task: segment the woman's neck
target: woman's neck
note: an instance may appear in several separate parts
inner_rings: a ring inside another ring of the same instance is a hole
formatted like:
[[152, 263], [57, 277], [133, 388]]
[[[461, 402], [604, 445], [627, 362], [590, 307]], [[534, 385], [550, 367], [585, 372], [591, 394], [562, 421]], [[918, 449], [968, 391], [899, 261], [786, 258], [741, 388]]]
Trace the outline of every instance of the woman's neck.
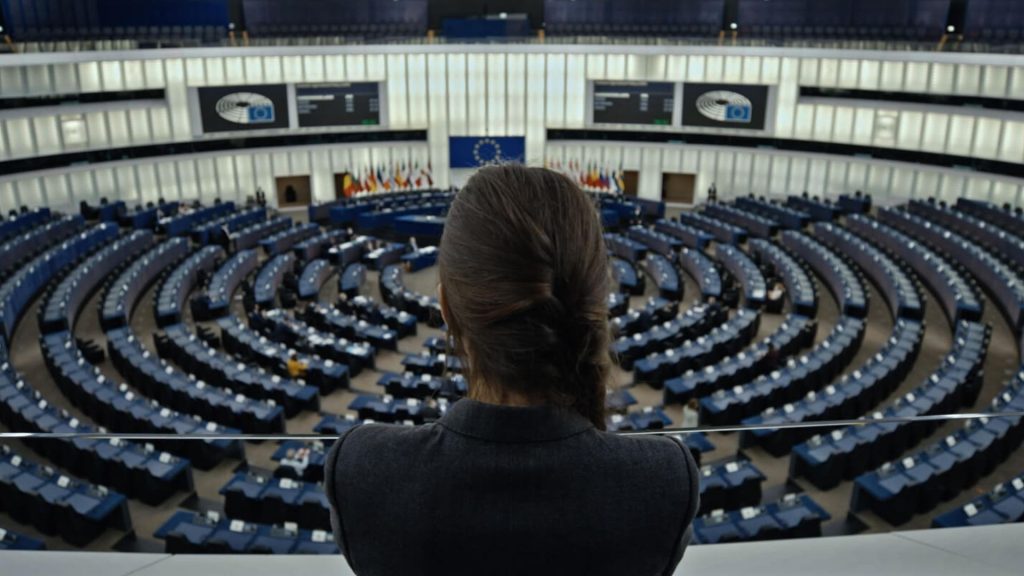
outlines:
[[499, 386], [493, 386], [485, 384], [470, 385], [468, 397], [473, 400], [490, 404], [518, 407], [523, 407], [536, 406], [542, 404], [522, 393], [506, 389]]

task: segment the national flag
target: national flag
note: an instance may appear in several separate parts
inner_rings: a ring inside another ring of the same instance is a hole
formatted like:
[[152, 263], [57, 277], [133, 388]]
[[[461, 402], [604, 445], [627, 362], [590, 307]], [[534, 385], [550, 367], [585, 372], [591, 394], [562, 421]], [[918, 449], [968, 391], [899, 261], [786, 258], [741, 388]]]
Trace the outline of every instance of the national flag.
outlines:
[[378, 188], [378, 181], [372, 169], [370, 169], [369, 174], [367, 179], [368, 181], [368, 192], [377, 192]]
[[342, 186], [342, 190], [344, 197], [348, 198], [352, 196], [355, 191], [353, 180], [351, 174], [346, 172], [343, 177]]
[[395, 174], [394, 179], [397, 186], [401, 188], [405, 188], [407, 183], [404, 176], [402, 167], [396, 164], [395, 170]]

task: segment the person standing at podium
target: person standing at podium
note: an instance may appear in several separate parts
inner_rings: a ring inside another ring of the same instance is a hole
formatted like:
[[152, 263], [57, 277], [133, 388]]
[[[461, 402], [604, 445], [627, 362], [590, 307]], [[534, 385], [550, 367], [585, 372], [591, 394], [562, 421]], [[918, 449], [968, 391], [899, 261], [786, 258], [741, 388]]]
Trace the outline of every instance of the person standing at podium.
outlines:
[[454, 403], [437, 422], [416, 427], [364, 423], [349, 430], [336, 441], [325, 461], [325, 486], [335, 538], [353, 571], [359, 576], [521, 574], [661, 576], [672, 574], [683, 556], [699, 501], [699, 472], [687, 447], [669, 436], [624, 436], [606, 432], [605, 393], [610, 365], [607, 299], [611, 275], [599, 217], [592, 200], [565, 176], [546, 169], [509, 165], [482, 168], [454, 197], [439, 248], [439, 297], [451, 351], [462, 360], [469, 396]]

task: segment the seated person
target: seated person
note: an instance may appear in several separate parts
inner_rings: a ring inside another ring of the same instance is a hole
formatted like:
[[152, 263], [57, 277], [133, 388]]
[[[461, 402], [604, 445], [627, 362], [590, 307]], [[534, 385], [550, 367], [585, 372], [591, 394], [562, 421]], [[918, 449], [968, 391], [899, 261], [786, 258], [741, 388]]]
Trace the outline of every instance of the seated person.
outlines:
[[287, 370], [290, 377], [294, 380], [304, 378], [308, 369], [308, 364], [305, 362], [298, 359], [297, 354], [292, 353], [287, 362]]
[[607, 296], [610, 277], [599, 215], [589, 197], [565, 176], [546, 169], [507, 165], [481, 168], [456, 195], [449, 211], [439, 253], [439, 302], [454, 352], [462, 360], [469, 391], [434, 423], [413, 427], [372, 423], [355, 426], [337, 439], [325, 462], [325, 492], [331, 506], [333, 535], [355, 574], [363, 575], [585, 574], [589, 576], [671, 575], [682, 557], [699, 500], [699, 473], [687, 447], [669, 436], [620, 436], [605, 431], [605, 395], [610, 368]]

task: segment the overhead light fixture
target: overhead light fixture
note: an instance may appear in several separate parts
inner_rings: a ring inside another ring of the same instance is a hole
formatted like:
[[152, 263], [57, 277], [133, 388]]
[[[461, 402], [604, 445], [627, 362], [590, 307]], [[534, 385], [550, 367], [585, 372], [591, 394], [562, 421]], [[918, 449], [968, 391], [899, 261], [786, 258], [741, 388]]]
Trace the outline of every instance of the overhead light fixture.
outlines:
[[948, 33], [952, 33], [955, 32], [956, 29], [954, 25], [949, 25], [945, 28]]
[[732, 22], [729, 26], [731, 30], [735, 30], [738, 28], [738, 24], [736, 22]]

